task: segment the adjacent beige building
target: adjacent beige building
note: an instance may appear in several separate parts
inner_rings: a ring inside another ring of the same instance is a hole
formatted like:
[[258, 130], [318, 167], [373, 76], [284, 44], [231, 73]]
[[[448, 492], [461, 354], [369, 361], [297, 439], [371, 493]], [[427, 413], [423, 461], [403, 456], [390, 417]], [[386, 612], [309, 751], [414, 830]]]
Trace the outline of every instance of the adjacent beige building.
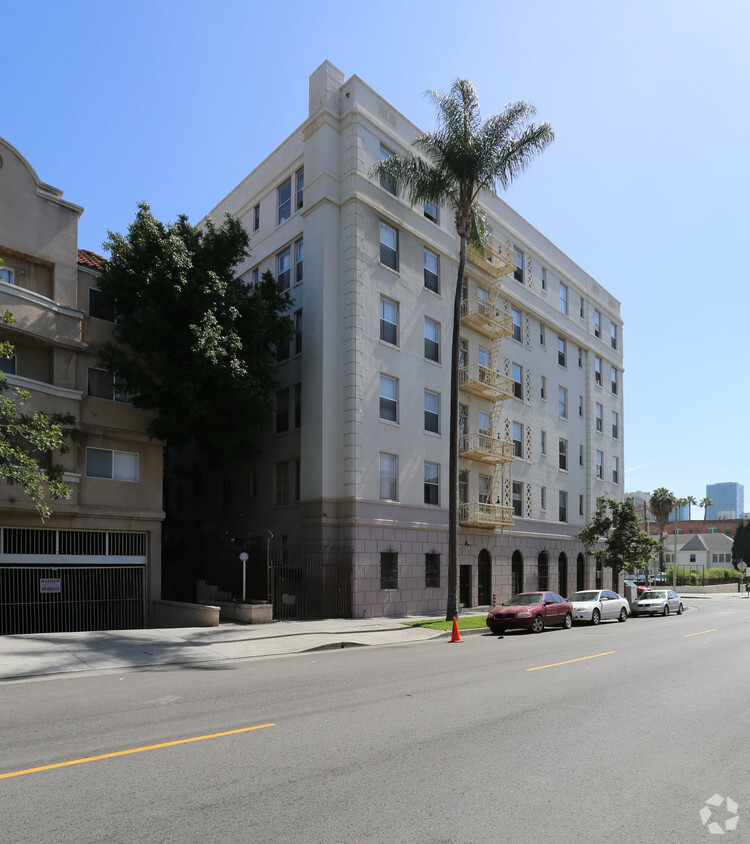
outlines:
[[97, 298], [96, 280], [102, 257], [77, 247], [78, 219], [84, 209], [63, 198], [62, 191], [42, 182], [28, 161], [9, 143], [0, 138], [0, 257], [5, 263], [0, 272], [0, 310], [9, 310], [17, 321], [0, 333], [15, 346], [15, 358], [0, 362], [10, 385], [23, 387], [32, 394], [25, 410], [73, 414], [80, 436], [70, 453], [52, 457], [65, 466], [65, 479], [72, 493], [69, 500], [52, 502], [53, 516], [43, 523], [33, 505], [18, 487], [0, 484], [0, 633], [147, 626], [151, 602], [161, 598], [162, 446], [145, 435], [146, 416], [119, 394], [111, 374], [98, 367], [96, 353], [112, 331], [113, 315], [103, 310]]

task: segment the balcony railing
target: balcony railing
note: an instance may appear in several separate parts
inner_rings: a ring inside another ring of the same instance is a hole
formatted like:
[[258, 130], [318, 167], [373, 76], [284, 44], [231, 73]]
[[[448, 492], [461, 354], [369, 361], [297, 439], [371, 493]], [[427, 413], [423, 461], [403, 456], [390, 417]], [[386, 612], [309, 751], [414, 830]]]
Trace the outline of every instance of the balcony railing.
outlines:
[[509, 527], [514, 524], [513, 507], [496, 504], [477, 502], [464, 503], [459, 505], [459, 523], [464, 526], [487, 527]]
[[497, 401], [514, 396], [514, 385], [511, 378], [500, 374], [492, 368], [478, 364], [472, 364], [459, 368], [459, 387], [465, 391], [492, 401]]
[[499, 439], [496, 435], [476, 432], [460, 435], [459, 440], [459, 451], [462, 457], [492, 464], [514, 461], [514, 443]]
[[469, 246], [467, 250], [467, 258], [469, 262], [483, 269], [495, 279], [499, 279], [514, 271], [516, 266], [516, 256], [515, 251], [495, 237], [490, 236], [483, 255], [473, 247]]
[[513, 316], [491, 304], [485, 299], [478, 297], [472, 297], [461, 301], [461, 323], [493, 339], [499, 339], [511, 336], [513, 332]]

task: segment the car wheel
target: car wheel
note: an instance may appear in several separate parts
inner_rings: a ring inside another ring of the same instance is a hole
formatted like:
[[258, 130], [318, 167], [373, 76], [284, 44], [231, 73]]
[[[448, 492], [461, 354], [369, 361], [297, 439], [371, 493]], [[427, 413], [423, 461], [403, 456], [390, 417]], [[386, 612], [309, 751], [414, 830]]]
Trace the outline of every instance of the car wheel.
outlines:
[[680, 615], [683, 613], [683, 606], [680, 602], [677, 612], [677, 614]]
[[543, 617], [539, 615], [534, 618], [533, 623], [531, 628], [530, 628], [533, 633], [540, 633], [543, 631], [545, 624]]
[[572, 617], [571, 613], [566, 613], [563, 624], [563, 629], [570, 629], [572, 626]]
[[662, 611], [662, 615], [664, 616], [668, 616], [670, 612], [668, 604], [665, 604], [665, 605]]
[[599, 610], [595, 608], [592, 613], [591, 621], [592, 625], [599, 625], [601, 615]]
[[628, 616], [627, 611], [624, 607], [623, 607], [620, 612], [618, 620], [620, 621], [618, 622], [624, 622], [626, 621]]

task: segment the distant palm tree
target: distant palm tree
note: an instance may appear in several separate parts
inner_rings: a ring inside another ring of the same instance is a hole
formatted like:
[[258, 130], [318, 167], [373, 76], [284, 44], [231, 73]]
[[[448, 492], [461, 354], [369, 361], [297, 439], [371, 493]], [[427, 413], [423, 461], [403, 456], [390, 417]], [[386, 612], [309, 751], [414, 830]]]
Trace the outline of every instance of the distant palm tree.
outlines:
[[504, 190], [521, 174], [528, 164], [552, 142], [555, 135], [547, 121], [536, 125], [528, 121], [535, 113], [533, 106], [522, 100], [507, 105], [504, 111], [482, 122], [476, 89], [468, 79], [457, 79], [448, 93], [428, 92], [438, 111], [438, 128], [432, 133], [420, 135], [414, 142], [417, 154], [394, 155], [375, 164], [371, 172], [394, 185], [402, 185], [411, 203], [448, 203], [453, 210], [455, 227], [459, 238], [459, 261], [454, 298], [451, 363], [449, 454], [449, 509], [447, 621], [457, 614], [458, 442], [458, 390], [460, 311], [468, 241], [483, 251], [487, 235], [484, 210], [478, 201], [482, 191]]
[[685, 499], [687, 503], [689, 512], [688, 519], [690, 522], [691, 518], [691, 509], [692, 505], [696, 505], [697, 501], [695, 497], [689, 494]]
[[649, 501], [649, 507], [660, 530], [660, 534], [664, 533], [670, 515], [675, 508], [677, 503], [677, 499], [675, 495], [663, 487], [659, 487], [652, 494]]
[[707, 518], [707, 509], [713, 505], [713, 501], [710, 497], [706, 496], [698, 503], [700, 507], [704, 508], [704, 522]]
[[688, 501], [686, 497], [676, 499], [675, 504], [675, 524], [678, 520], [682, 520], [684, 508], [688, 506]]

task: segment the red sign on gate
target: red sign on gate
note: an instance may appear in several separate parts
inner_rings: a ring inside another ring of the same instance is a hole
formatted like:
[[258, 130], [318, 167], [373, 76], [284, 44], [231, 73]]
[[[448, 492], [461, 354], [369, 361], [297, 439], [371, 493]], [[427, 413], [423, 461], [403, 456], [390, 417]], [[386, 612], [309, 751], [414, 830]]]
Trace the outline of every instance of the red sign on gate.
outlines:
[[40, 578], [40, 593], [44, 594], [47, 593], [61, 593], [61, 578]]

